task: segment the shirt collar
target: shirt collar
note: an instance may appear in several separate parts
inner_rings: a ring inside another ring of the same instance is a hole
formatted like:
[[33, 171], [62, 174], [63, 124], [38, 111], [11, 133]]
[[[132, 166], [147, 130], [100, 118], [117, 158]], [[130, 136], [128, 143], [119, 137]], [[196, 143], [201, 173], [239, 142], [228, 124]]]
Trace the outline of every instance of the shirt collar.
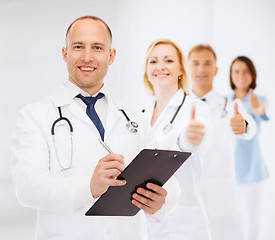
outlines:
[[243, 101], [249, 101], [249, 90], [245, 96]]
[[202, 97], [198, 97], [192, 90], [191, 95], [192, 96], [199, 99], [205, 98], [206, 100], [205, 102], [208, 104], [218, 103], [223, 104], [224, 102], [224, 97], [217, 92], [216, 90], [212, 89], [212, 90], [203, 96]]
[[202, 98], [206, 99], [206, 103], [207, 101], [211, 101], [213, 98], [215, 94], [215, 92], [213, 88], [211, 91], [201, 97], [197, 96], [192, 90], [190, 96], [191, 94], [191, 96], [201, 100], [202, 99], [204, 99]]
[[229, 100], [230, 98], [233, 102], [235, 98], [235, 91], [234, 91], [229, 95]]
[[178, 106], [182, 103], [182, 99], [183, 99], [185, 93], [184, 92], [182, 88], [180, 88], [173, 97], [172, 97], [167, 105], [168, 106]]
[[[69, 104], [71, 104], [74, 98], [79, 94], [81, 94], [86, 97], [86, 96], [90, 96], [87, 92], [83, 91], [83, 90], [73, 83], [71, 81], [67, 80], [67, 81], [62, 84], [62, 85], [52, 96], [54, 104], [56, 107], [63, 106]], [[110, 98], [109, 94], [105, 86], [103, 85], [101, 89], [95, 94], [92, 96], [96, 96], [99, 92], [102, 92], [104, 95], [104, 99], [105, 97], [108, 103]]]
[[[172, 106], [177, 107], [182, 103], [183, 97], [185, 93], [184, 92], [182, 88], [180, 88], [174, 95], [170, 100], [166, 107], [165, 108]], [[156, 96], [154, 96], [145, 109], [145, 113], [147, 117], [151, 122], [151, 119], [154, 109], [156, 102]]]
[[[229, 96], [230, 99], [233, 100], [235, 99], [235, 91], [233, 91]], [[248, 91], [243, 100], [244, 101], [249, 101], [249, 91]]]
[[[63, 84], [67, 90], [69, 95], [70, 95], [71, 98], [73, 98], [77, 96], [79, 94], [83, 95], [85, 97], [89, 97], [90, 95], [90, 94], [86, 92], [70, 81], [69, 80], [63, 83]], [[97, 96], [100, 92], [104, 94], [105, 96], [106, 94], [106, 88], [104, 84], [99, 91], [93, 95], [93, 97]]]
[[[170, 100], [168, 103], [166, 107], [171, 106], [179, 106], [182, 102], [183, 97], [185, 93], [184, 92], [182, 88], [180, 88], [174, 95]], [[155, 105], [156, 101], [156, 96], [154, 96], [151, 102], [150, 102], [148, 107], [149, 109], [153, 109]]]

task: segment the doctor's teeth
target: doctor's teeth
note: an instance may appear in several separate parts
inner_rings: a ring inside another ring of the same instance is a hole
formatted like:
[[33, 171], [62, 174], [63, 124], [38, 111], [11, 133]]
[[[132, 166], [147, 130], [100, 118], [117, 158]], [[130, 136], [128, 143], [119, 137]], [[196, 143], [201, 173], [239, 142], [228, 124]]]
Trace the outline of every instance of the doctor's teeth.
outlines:
[[85, 67], [81, 67], [80, 69], [84, 71], [92, 71], [96, 68]]

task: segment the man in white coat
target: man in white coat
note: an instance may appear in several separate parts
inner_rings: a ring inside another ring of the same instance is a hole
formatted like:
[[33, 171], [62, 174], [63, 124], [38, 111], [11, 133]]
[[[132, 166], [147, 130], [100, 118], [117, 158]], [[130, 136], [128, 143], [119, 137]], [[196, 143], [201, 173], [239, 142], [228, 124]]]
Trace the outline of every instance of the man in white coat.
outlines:
[[213, 89], [213, 81], [218, 69], [216, 63], [216, 54], [210, 45], [197, 45], [191, 49], [188, 56], [189, 68], [193, 85], [191, 95], [201, 99], [205, 102], [209, 109], [210, 113], [209, 119], [212, 124], [212, 130], [210, 130], [209, 143], [209, 147], [206, 159], [206, 167], [203, 173], [202, 190], [208, 216], [213, 240], [239, 240], [243, 239], [243, 233], [240, 216], [240, 212], [237, 195], [237, 183], [236, 183], [234, 162], [235, 142], [236, 137], [244, 139], [251, 139], [255, 134], [256, 130], [256, 126], [252, 117], [248, 114], [239, 100], [231, 101]]
[[[65, 82], [53, 95], [37, 103], [28, 105], [21, 110], [14, 135], [12, 147], [12, 175], [17, 198], [22, 205], [36, 209], [37, 215], [36, 239], [42, 240], [99, 239], [147, 239], [146, 219], [155, 220], [161, 220], [174, 208], [179, 197], [177, 182], [168, 181], [165, 188], [150, 183], [146, 185], [151, 191], [140, 188], [133, 195], [132, 203], [143, 210], [133, 217], [85, 217], [85, 213], [110, 186], [121, 186], [127, 183], [123, 180], [115, 179], [139, 152], [143, 148], [154, 147], [154, 141], [149, 131], [149, 127], [141, 114], [130, 110], [119, 103], [113, 98], [104, 86], [104, 79], [109, 67], [115, 59], [116, 50], [111, 48], [112, 36], [111, 31], [105, 22], [97, 17], [85, 16], [76, 20], [69, 26], [66, 36], [66, 46], [62, 50], [63, 58], [67, 65], [69, 76], [69, 81]], [[138, 133], [132, 133], [126, 126], [127, 121], [120, 109], [124, 110], [126, 114], [138, 124]], [[115, 152], [109, 154], [99, 141], [99, 137]], [[56, 122], [59, 118], [63, 120]]]

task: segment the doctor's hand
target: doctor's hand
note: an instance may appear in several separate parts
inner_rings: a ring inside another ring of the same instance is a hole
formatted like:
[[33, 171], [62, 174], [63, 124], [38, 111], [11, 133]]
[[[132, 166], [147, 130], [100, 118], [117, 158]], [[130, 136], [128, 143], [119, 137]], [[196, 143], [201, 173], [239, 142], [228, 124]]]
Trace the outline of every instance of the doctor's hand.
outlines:
[[149, 189], [153, 191], [150, 191], [143, 188], [138, 188], [136, 193], [135, 193], [131, 196], [133, 197], [132, 202], [134, 205], [143, 210], [148, 214], [155, 214], [164, 205], [167, 194], [167, 192], [164, 188], [152, 183], [147, 183], [146, 186]]
[[193, 105], [191, 111], [191, 120], [186, 130], [186, 138], [188, 142], [194, 145], [199, 145], [201, 142], [204, 136], [204, 124], [197, 121], [196, 121], [195, 117], [196, 111], [195, 105]]
[[99, 161], [95, 169], [92, 177], [90, 183], [90, 190], [92, 194], [93, 197], [96, 198], [100, 196], [104, 193], [106, 192], [110, 185], [111, 186], [121, 186], [126, 184], [126, 180], [117, 180], [116, 177], [120, 175], [121, 172], [125, 169], [124, 162], [124, 158], [122, 155], [114, 154], [116, 153], [112, 153], [108, 155], [99, 160]]
[[238, 111], [238, 103], [235, 103], [234, 106], [234, 116], [231, 118], [230, 123], [232, 130], [234, 133], [234, 134], [238, 135], [242, 134], [246, 132], [246, 122], [244, 118], [242, 116]]
[[251, 88], [249, 91], [249, 101], [252, 108], [252, 109], [253, 114], [256, 114], [262, 116], [265, 114], [265, 109], [263, 105], [256, 96], [253, 96], [253, 91]]

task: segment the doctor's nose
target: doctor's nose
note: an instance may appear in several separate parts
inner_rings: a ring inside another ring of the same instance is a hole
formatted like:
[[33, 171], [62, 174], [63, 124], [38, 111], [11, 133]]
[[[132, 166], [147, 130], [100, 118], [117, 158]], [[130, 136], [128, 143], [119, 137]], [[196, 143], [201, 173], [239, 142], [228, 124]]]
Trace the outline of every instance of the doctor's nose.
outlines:
[[94, 55], [92, 50], [90, 49], [85, 49], [84, 53], [83, 51], [82, 61], [87, 62], [93, 61], [94, 59]]
[[202, 65], [199, 65], [197, 69], [198, 69], [198, 72], [204, 72], [205, 70], [205, 66], [201, 64]]
[[165, 64], [161, 62], [159, 62], [156, 67], [158, 69], [156, 70], [161, 70], [165, 69]]

